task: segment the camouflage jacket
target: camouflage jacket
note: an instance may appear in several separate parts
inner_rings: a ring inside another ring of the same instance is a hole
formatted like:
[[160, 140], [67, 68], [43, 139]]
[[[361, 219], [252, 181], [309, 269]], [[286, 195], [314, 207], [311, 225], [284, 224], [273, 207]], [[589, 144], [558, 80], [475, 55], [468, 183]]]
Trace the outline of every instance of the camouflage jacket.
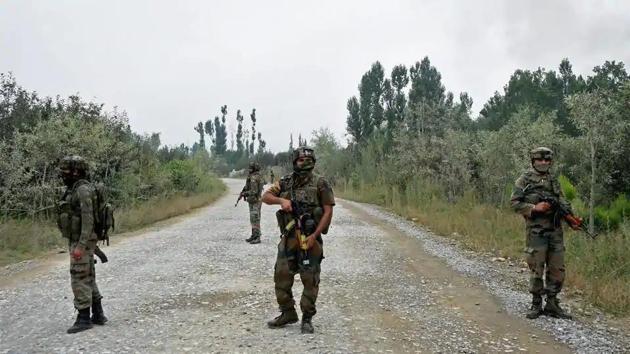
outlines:
[[63, 237], [67, 238], [71, 241], [85, 246], [88, 241], [98, 238], [94, 232], [94, 212], [93, 207], [95, 203], [95, 192], [93, 187], [87, 180], [79, 180], [74, 184], [72, 188], [67, 188], [58, 204], [58, 215], [57, 222]]
[[552, 210], [543, 214], [531, 212], [534, 205], [541, 201], [541, 194], [547, 194], [557, 198], [560, 204], [570, 210], [571, 206], [565, 199], [556, 176], [550, 173], [541, 173], [532, 168], [527, 170], [516, 180], [511, 197], [511, 206], [514, 211], [522, 215], [526, 218], [527, 228], [552, 229], [560, 228], [560, 219], [555, 211]]
[[261, 174], [258, 171], [253, 173], [249, 174], [247, 178], [246, 183], [242, 191], [245, 196], [248, 203], [256, 203], [260, 201], [264, 185], [264, 181]]

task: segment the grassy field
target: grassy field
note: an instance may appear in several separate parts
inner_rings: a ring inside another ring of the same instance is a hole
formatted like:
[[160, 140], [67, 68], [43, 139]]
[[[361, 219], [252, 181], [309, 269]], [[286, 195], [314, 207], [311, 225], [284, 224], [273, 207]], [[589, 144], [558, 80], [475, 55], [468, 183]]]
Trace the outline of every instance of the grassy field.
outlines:
[[[36, 257], [55, 249], [67, 247], [67, 240], [61, 237], [53, 221], [48, 222], [25, 220], [9, 220], [0, 224], [0, 266]], [[214, 179], [212, 186], [205, 186], [205, 192], [189, 195], [179, 194], [166, 198], [147, 201], [130, 208], [116, 210], [115, 214], [116, 222], [116, 228], [113, 239], [116, 233], [132, 231], [162, 220], [186, 213], [194, 209], [207, 205], [220, 197], [226, 191], [226, 187], [219, 179]]]
[[[455, 203], [448, 203], [442, 199], [435, 197], [435, 193], [421, 188], [411, 188], [403, 195], [388, 186], [362, 184], [356, 188], [343, 184], [336, 187], [341, 197], [357, 201], [371, 203], [383, 206], [402, 216], [415, 219], [418, 223], [425, 225], [438, 234], [457, 239], [466, 247], [478, 251], [491, 252], [497, 256], [519, 259], [523, 259], [525, 235], [523, 218], [507, 209], [499, 209], [495, 207], [478, 203], [473, 194], [469, 194]], [[591, 303], [610, 313], [625, 316], [630, 315], [630, 225], [624, 223], [618, 231], [601, 235], [595, 240], [566, 228], [565, 234], [567, 278], [565, 284], [565, 291], [568, 295], [580, 294]]]

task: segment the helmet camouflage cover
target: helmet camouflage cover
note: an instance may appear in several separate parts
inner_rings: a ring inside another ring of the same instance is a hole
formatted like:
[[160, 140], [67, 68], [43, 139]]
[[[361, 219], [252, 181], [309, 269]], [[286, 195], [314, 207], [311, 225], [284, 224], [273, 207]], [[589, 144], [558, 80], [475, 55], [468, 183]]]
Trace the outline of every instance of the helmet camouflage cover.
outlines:
[[260, 164], [259, 166], [258, 162], [253, 161], [249, 163], [249, 169], [253, 170], [254, 171], [259, 171], [260, 169]]
[[530, 151], [530, 157], [532, 160], [535, 159], [553, 159], [553, 152], [551, 149], [544, 147], [538, 147]]
[[71, 170], [75, 169], [79, 171], [88, 172], [88, 165], [85, 159], [80, 156], [76, 155], [71, 155], [63, 158], [60, 163], [59, 168], [61, 170]]
[[304, 146], [300, 146], [302, 147], [299, 147], [293, 151], [293, 158], [292, 160], [294, 164], [296, 160], [301, 157], [308, 157], [312, 158], [313, 162], [316, 162], [315, 154], [313, 149]]

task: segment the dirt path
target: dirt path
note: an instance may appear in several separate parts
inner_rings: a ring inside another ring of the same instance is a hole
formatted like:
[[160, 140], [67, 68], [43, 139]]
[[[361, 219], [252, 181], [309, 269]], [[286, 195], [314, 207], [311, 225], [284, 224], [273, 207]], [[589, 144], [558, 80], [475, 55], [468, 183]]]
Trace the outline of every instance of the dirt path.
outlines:
[[[263, 243], [251, 246], [242, 240], [249, 235], [246, 205], [232, 206], [243, 181], [226, 179], [230, 193], [212, 205], [174, 223], [152, 228], [107, 248], [110, 263], [97, 266], [97, 277], [110, 323], [78, 335], [66, 335], [65, 330], [74, 319], [67, 266], [63, 255], [30, 268], [37, 269], [0, 277], [0, 353], [27, 352], [287, 352], [440, 352], [444, 353], [529, 352], [551, 353], [623, 351], [625, 343], [603, 332], [582, 340], [559, 336], [556, 327], [576, 327], [572, 322], [544, 319], [532, 322], [524, 319], [507, 305], [503, 296], [472, 274], [451, 263], [456, 258], [446, 251], [447, 258], [441, 258], [431, 236], [400, 219], [369, 206], [343, 201], [335, 208], [333, 227], [325, 238], [325, 251], [314, 335], [301, 335], [298, 324], [275, 330], [266, 328], [265, 321], [277, 315], [273, 286], [273, 265], [278, 241], [274, 214], [275, 208], [263, 206]], [[301, 295], [301, 285], [297, 276], [293, 294]], [[470, 270], [477, 263], [461, 262]]]

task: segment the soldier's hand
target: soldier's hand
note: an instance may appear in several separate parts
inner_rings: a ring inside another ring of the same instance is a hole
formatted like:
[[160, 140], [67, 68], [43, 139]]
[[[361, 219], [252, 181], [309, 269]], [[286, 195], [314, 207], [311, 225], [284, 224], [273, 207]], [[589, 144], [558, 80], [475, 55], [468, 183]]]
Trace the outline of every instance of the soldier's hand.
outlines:
[[539, 202], [533, 207], [532, 212], [537, 213], [543, 214], [546, 213], [551, 210], [551, 205], [547, 202]]
[[310, 234], [306, 239], [306, 241], [307, 249], [311, 249], [317, 241], [316, 239], [316, 235], [314, 234]]
[[284, 212], [289, 213], [291, 213], [292, 212], [292, 208], [291, 201], [287, 199], [283, 199], [281, 203], [281, 208]]
[[71, 253], [71, 257], [76, 261], [78, 261], [83, 257], [84, 251], [81, 246], [78, 246], [74, 248]]
[[583, 219], [577, 216], [569, 215], [568, 214], [565, 218], [568, 222], [570, 227], [574, 230], [578, 231], [581, 227], [583, 222]]

